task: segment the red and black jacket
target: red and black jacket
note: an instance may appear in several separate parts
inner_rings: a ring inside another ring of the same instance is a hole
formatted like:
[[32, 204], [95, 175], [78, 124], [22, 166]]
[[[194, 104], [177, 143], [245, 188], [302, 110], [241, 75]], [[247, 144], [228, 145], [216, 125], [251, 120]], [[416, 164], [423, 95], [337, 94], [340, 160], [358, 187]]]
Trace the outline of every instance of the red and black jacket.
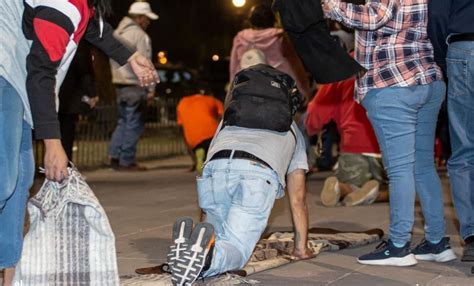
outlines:
[[31, 49], [27, 59], [27, 76], [26, 85], [32, 113], [36, 139], [55, 139], [60, 138], [60, 130], [57, 115], [57, 97], [58, 91], [76, 51], [79, 41], [83, 38], [104, 52], [110, 57], [122, 65], [126, 64], [133, 53], [126, 48], [113, 37], [113, 30], [111, 26], [94, 16], [94, 9], [88, 6], [88, 0], [25, 0], [25, 8], [23, 18], [23, 31], [27, 39], [32, 41]]

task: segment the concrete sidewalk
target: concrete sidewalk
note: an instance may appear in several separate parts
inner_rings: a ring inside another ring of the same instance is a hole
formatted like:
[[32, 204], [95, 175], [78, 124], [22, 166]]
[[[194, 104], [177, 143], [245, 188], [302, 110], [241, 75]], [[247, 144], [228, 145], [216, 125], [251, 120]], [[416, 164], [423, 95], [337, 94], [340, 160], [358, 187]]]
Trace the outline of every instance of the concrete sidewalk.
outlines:
[[[132, 274], [135, 268], [163, 263], [170, 239], [171, 227], [176, 217], [185, 215], [194, 217], [198, 221], [197, 198], [195, 188], [195, 174], [187, 171], [190, 164], [188, 157], [178, 157], [146, 164], [155, 170], [139, 173], [127, 173], [102, 170], [86, 174], [88, 181], [107, 211], [117, 238], [117, 246], [120, 274]], [[407, 268], [362, 266], [356, 262], [356, 257], [372, 250], [376, 245], [332, 253], [323, 253], [313, 260], [295, 263], [288, 266], [264, 272], [250, 277], [268, 285], [458, 285], [474, 285], [474, 277], [470, 273], [472, 265], [457, 261], [444, 264], [421, 262], [416, 266]], [[325, 178], [330, 173], [313, 174], [308, 180], [308, 202], [310, 213], [310, 226], [327, 227], [345, 230], [363, 230], [371, 228], [381, 228], [386, 231], [389, 224], [388, 204], [384, 204], [347, 208], [325, 208], [320, 204], [319, 193]], [[451, 238], [453, 248], [460, 257], [462, 251], [449, 191], [448, 181], [442, 173], [445, 190], [445, 200], [448, 234]], [[284, 227], [291, 227], [291, 216], [287, 199], [283, 199], [276, 202], [270, 219], [269, 230]], [[421, 241], [423, 234], [421, 211], [418, 206], [414, 231], [414, 243]]]
[[[145, 164], [153, 170], [145, 172], [126, 173], [109, 170], [100, 170], [84, 174], [106, 210], [117, 238], [118, 259], [120, 274], [133, 274], [135, 268], [160, 264], [164, 262], [170, 238], [172, 225], [177, 216], [191, 216], [198, 220], [197, 198], [195, 188], [195, 174], [187, 171], [190, 165], [189, 157], [177, 157]], [[441, 264], [421, 261], [417, 266], [408, 268], [363, 266], [356, 262], [356, 257], [374, 249], [376, 244], [365, 247], [330, 253], [323, 253], [314, 259], [293, 264], [254, 275], [249, 277], [259, 281], [264, 285], [452, 285], [474, 285], [474, 276], [470, 275], [472, 265], [458, 261]], [[308, 178], [308, 202], [310, 213], [310, 226], [335, 228], [342, 230], [364, 230], [372, 228], [381, 228], [386, 232], [389, 224], [388, 204], [376, 204], [371, 206], [326, 208], [320, 204], [319, 195], [324, 179], [331, 173], [319, 173]], [[445, 202], [447, 222], [447, 232], [451, 239], [454, 250], [460, 256], [462, 251], [454, 212], [449, 193], [448, 179], [442, 174], [445, 190]], [[288, 202], [286, 198], [276, 202], [270, 219], [269, 230], [292, 226]], [[418, 206], [414, 231], [414, 245], [423, 238], [421, 211]]]

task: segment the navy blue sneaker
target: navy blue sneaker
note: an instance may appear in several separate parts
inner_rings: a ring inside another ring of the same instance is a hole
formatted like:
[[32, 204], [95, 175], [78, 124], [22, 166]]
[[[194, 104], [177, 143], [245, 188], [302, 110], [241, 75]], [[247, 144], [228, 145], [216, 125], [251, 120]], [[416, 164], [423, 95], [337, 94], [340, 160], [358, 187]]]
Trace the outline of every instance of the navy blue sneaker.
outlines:
[[451, 261], [456, 259], [456, 255], [451, 248], [449, 242], [449, 238], [445, 237], [438, 244], [434, 244], [424, 239], [423, 241], [412, 250], [412, 252], [417, 260], [430, 261], [442, 262], [446, 262]]
[[358, 258], [358, 262], [362, 264], [369, 265], [397, 266], [409, 266], [416, 265], [417, 261], [415, 257], [410, 250], [410, 244], [411, 243], [407, 242], [404, 247], [398, 248], [393, 244], [391, 240], [387, 240], [389, 241], [384, 241], [377, 246], [375, 251], [369, 254], [364, 255]]

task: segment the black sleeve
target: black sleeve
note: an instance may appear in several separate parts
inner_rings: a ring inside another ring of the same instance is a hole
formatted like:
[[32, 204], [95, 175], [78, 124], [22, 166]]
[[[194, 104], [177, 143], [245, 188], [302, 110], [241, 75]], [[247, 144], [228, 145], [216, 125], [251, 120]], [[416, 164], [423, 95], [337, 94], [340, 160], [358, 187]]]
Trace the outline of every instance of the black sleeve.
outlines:
[[446, 72], [446, 57], [448, 45], [446, 43], [448, 32], [449, 17], [450, 13], [452, 0], [430, 0], [428, 4], [429, 17], [428, 18], [428, 34], [432, 43], [434, 50], [434, 57], [437, 64]]
[[109, 57], [116, 61], [121, 65], [125, 65], [128, 59], [132, 56], [135, 51], [130, 51], [116, 39], [113, 35], [114, 30], [107, 22], [103, 22], [103, 30], [101, 36], [100, 21], [96, 19], [91, 19], [88, 25], [85, 35], [85, 39], [90, 43], [98, 48], [102, 51]]
[[55, 88], [57, 69], [60, 62], [54, 62], [50, 61], [44, 48], [38, 40], [33, 40], [30, 52], [27, 58], [27, 76], [26, 85], [31, 111], [33, 116], [35, 136], [36, 139], [60, 139], [60, 132], [59, 123], [56, 110], [55, 95]]
[[33, 27], [29, 37], [33, 42], [26, 60], [27, 75], [26, 86], [32, 114], [36, 139], [60, 139], [60, 132], [59, 123], [56, 110], [55, 93], [56, 79], [57, 72], [62, 59], [65, 53], [70, 36], [74, 31], [74, 26], [69, 18], [65, 15], [51, 8], [42, 8], [37, 10], [32, 23]]

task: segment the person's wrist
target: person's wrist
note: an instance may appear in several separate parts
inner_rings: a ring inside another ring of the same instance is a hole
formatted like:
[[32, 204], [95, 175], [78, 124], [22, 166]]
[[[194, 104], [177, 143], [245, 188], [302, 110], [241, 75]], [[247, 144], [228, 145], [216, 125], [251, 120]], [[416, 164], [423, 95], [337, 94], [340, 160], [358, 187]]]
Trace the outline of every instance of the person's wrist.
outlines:
[[52, 148], [61, 146], [61, 140], [59, 139], [44, 139], [44, 144], [46, 148]]
[[129, 63], [135, 59], [136, 57], [140, 56], [139, 52], [138, 51], [134, 53], [133, 53], [127, 61]]

